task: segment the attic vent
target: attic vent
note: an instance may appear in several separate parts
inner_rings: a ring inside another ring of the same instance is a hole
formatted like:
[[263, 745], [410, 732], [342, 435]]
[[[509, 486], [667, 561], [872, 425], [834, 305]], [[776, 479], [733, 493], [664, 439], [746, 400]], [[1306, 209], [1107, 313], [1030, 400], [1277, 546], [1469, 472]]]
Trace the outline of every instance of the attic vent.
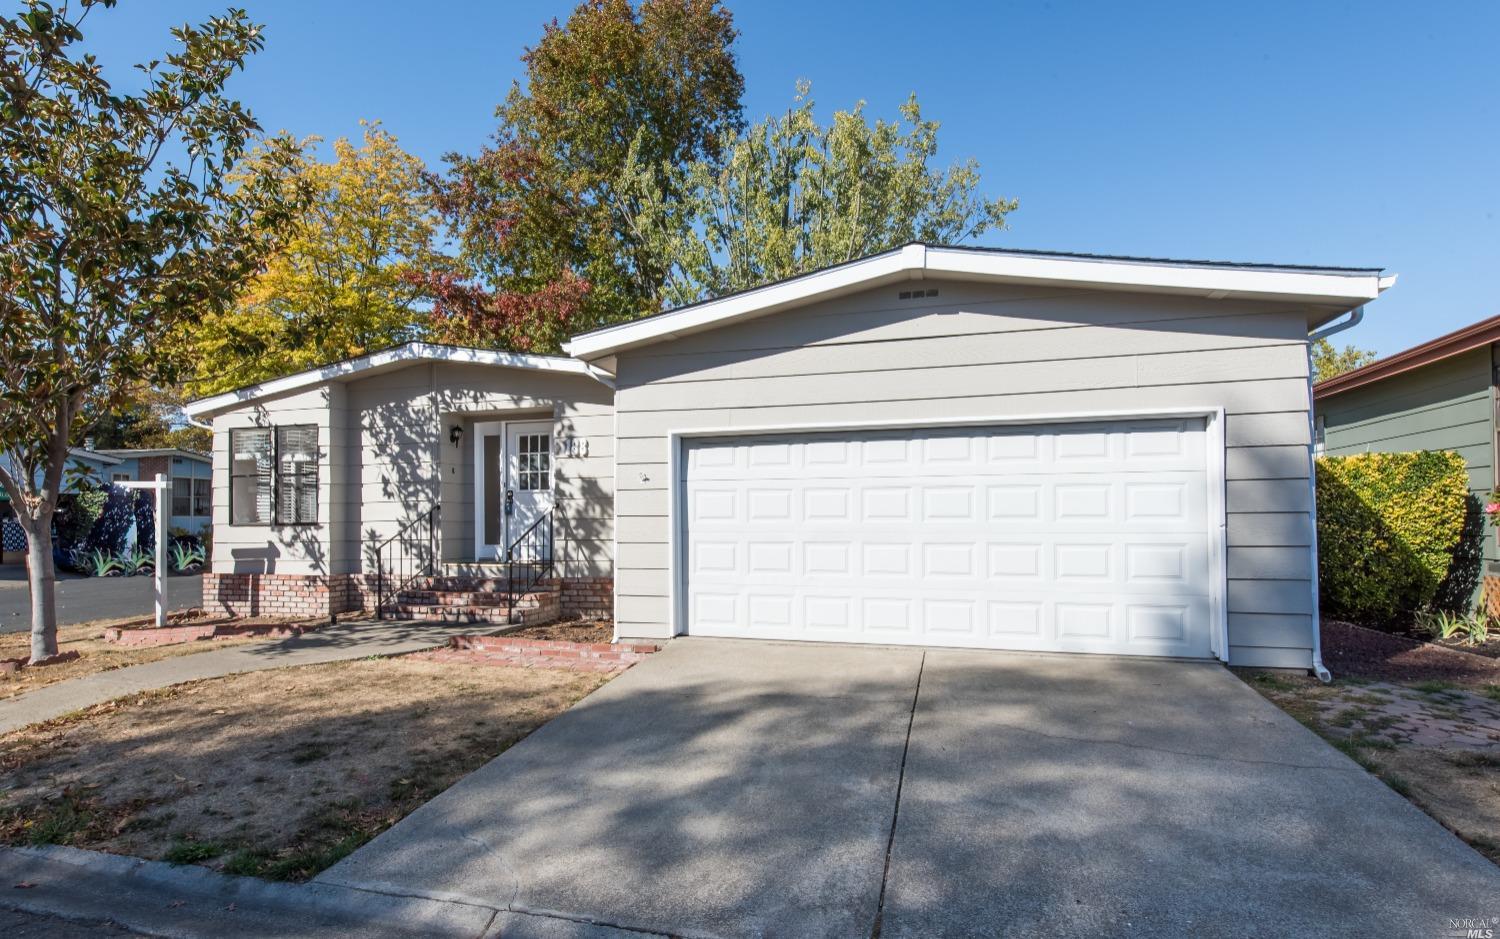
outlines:
[[925, 290], [918, 290], [902, 291], [898, 294], [898, 298], [902, 300], [913, 299], [919, 299], [925, 297], [935, 297], [939, 295], [939, 290], [936, 288], [930, 288]]

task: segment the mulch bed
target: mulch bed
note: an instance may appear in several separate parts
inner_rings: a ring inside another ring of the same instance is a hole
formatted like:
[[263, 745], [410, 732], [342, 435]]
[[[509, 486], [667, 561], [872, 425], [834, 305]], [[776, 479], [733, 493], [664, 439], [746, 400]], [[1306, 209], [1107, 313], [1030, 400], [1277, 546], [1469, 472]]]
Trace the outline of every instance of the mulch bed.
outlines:
[[608, 643], [612, 641], [614, 631], [612, 622], [596, 620], [574, 620], [557, 622], [504, 631], [503, 635], [508, 638], [540, 639], [582, 643]]
[[1325, 620], [1321, 627], [1324, 662], [1337, 677], [1355, 677], [1386, 681], [1446, 681], [1458, 684], [1500, 684], [1500, 660], [1483, 655], [1453, 649], [1343, 622]]

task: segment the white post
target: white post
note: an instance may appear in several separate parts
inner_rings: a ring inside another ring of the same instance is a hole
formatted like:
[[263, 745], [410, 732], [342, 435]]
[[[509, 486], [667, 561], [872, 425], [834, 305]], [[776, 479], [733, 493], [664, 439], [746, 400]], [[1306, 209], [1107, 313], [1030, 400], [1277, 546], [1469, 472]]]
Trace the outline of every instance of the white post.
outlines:
[[165, 474], [159, 473], [154, 476], [154, 482], [136, 481], [126, 481], [114, 484], [126, 489], [155, 489], [155, 528], [156, 538], [154, 576], [155, 623], [158, 628], [166, 626], [168, 598], [167, 594], [168, 558], [167, 544], [168, 514], [170, 507], [169, 489], [171, 484]]
[[159, 473], [155, 476], [156, 487], [155, 538], [155, 621], [158, 628], [165, 627], [166, 623], [168, 600], [167, 585], [168, 569], [168, 556], [167, 543], [169, 498], [167, 494], [168, 484], [165, 474]]

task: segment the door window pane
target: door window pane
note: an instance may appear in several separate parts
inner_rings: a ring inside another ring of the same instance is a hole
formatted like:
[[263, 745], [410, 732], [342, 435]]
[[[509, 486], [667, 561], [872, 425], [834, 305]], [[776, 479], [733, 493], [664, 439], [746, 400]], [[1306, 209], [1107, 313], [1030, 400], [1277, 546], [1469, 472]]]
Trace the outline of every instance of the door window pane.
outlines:
[[550, 488], [550, 434], [528, 434], [519, 436], [518, 445], [518, 488], [527, 491], [546, 490]]

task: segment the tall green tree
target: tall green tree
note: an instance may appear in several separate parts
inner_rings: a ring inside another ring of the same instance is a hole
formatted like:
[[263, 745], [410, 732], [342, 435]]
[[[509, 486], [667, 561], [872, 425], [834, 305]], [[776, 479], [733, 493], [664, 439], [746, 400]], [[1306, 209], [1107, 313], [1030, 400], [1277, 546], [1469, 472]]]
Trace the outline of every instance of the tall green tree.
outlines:
[[[397, 138], [375, 123], [365, 123], [362, 142], [336, 139], [331, 162], [318, 159], [318, 138], [308, 138], [290, 173], [278, 175], [289, 197], [300, 192], [309, 200], [301, 215], [283, 230], [273, 253], [230, 310], [209, 313], [178, 334], [178, 352], [191, 369], [188, 392], [203, 396], [421, 337], [425, 322], [424, 289], [409, 276], [413, 271], [439, 269], [444, 262], [433, 242], [438, 228], [421, 160], [401, 149]], [[283, 154], [277, 148], [257, 148], [235, 174], [235, 181], [251, 180], [273, 169]]]
[[[796, 107], [721, 143], [722, 161], [696, 160], [682, 167], [652, 166], [643, 150], [628, 161], [624, 188], [638, 208], [642, 230], [653, 234], [650, 252], [665, 261], [670, 272], [663, 294], [670, 305], [686, 304], [833, 265], [910, 242], [959, 243], [1005, 226], [1006, 215], [1018, 206], [1015, 200], [981, 196], [979, 166], [974, 160], [936, 168], [938, 122], [924, 119], [914, 94], [901, 108], [899, 121], [868, 120], [862, 102], [850, 110], [836, 112], [828, 126], [817, 122], [806, 83], [799, 85]], [[658, 184], [663, 175], [672, 180], [668, 187]]]
[[1334, 346], [1327, 338], [1316, 340], [1313, 346], [1312, 353], [1314, 380], [1320, 382], [1363, 366], [1375, 360], [1377, 356], [1374, 352], [1360, 349], [1353, 345], [1347, 345], [1341, 349]]
[[273, 171], [293, 157], [288, 140], [272, 141], [266, 173], [235, 186], [226, 179], [259, 129], [251, 114], [224, 93], [225, 83], [263, 43], [262, 30], [239, 9], [171, 32], [178, 47], [162, 59], [141, 65], [140, 92], [126, 94], [111, 87], [93, 56], [79, 52], [83, 23], [95, 10], [114, 6], [114, 0], [82, 0], [56, 7], [40, 0], [29, 0], [19, 14], [0, 17], [0, 452], [7, 456], [0, 479], [25, 531], [32, 607], [31, 657], [35, 661], [57, 653], [51, 522], [59, 500], [69, 438], [140, 382], [171, 383], [157, 345], [179, 324], [227, 307], [263, 261], [267, 232], [295, 212]]
[[[571, 333], [659, 309], [669, 266], [655, 249], [662, 236], [643, 229], [634, 195], [618, 185], [627, 160], [648, 168], [665, 201], [673, 201], [681, 177], [674, 168], [699, 160], [716, 167], [724, 145], [740, 129], [743, 82], [731, 47], [737, 35], [730, 13], [716, 0], [588, 0], [577, 7], [564, 25], [553, 22], [524, 57], [526, 80], [515, 84], [497, 112], [499, 126], [491, 143], [475, 155], [450, 155], [448, 174], [438, 182], [440, 209], [459, 246], [457, 265], [423, 278], [435, 299], [434, 329], [446, 339], [547, 351]], [[670, 222], [659, 212], [652, 217], [659, 223]]]

